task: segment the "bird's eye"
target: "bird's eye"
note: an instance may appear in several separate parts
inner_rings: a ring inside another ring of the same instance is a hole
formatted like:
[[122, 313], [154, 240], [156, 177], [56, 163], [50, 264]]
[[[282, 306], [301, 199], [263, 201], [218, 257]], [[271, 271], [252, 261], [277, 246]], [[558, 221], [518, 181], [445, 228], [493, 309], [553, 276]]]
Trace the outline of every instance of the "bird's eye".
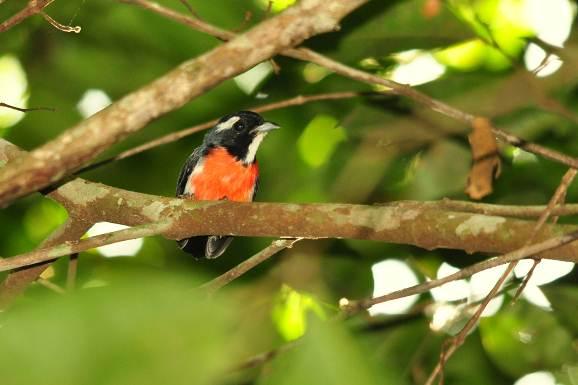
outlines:
[[239, 132], [243, 130], [245, 127], [244, 123], [241, 122], [237, 122], [236, 124], [235, 122], [234, 129]]

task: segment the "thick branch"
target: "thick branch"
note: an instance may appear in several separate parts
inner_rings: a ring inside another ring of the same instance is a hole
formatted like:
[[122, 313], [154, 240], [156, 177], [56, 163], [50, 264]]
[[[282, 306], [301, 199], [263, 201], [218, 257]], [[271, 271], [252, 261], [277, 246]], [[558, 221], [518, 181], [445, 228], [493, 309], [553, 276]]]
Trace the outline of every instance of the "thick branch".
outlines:
[[[311, 238], [325, 237], [371, 239], [389, 242], [410, 244], [425, 248], [439, 247], [461, 249], [471, 252], [505, 253], [521, 247], [534, 230], [534, 222], [459, 211], [466, 210], [489, 212], [501, 212], [500, 206], [451, 201], [431, 202], [393, 202], [387, 205], [373, 206], [335, 204], [317, 204], [307, 205], [262, 203], [248, 204], [237, 204], [230, 202], [189, 202], [179, 199], [160, 197], [132, 192], [86, 181], [79, 178], [62, 186], [48, 195], [66, 207], [72, 217], [81, 218], [88, 223], [106, 221], [135, 226], [163, 220], [170, 221], [170, 226], [162, 233], [169, 238], [183, 238], [196, 234], [231, 234], [251, 236], [289, 236]], [[545, 253], [543, 257], [578, 261], [578, 245], [566, 245], [553, 252]], [[7, 163], [23, 153], [17, 147], [4, 140], [0, 140], [0, 162]], [[539, 240], [575, 230], [574, 226], [546, 225], [538, 238]], [[544, 206], [507, 206], [505, 214], [534, 216]], [[575, 205], [567, 205], [567, 209], [576, 209]]]
[[[521, 247], [531, 234], [534, 227], [534, 222], [500, 217], [433, 209], [428, 205], [415, 204], [412, 208], [342, 204], [300, 204], [213, 202], [195, 202], [137, 193], [77, 179], [52, 193], [52, 197], [89, 222], [107, 221], [134, 226], [160, 221], [167, 222], [167, 227], [163, 234], [166, 238], [180, 239], [195, 235], [209, 234], [272, 237], [337, 238], [363, 239], [414, 245], [427, 249], [440, 248], [464, 249], [469, 252], [504, 253]], [[569, 244], [553, 252], [545, 253], [543, 257], [574, 261], [578, 261], [578, 247]], [[562, 225], [546, 225], [540, 235], [539, 240], [575, 230], [576, 226]]]
[[[393, 93], [407, 97], [429, 108], [455, 120], [471, 125], [476, 117], [475, 115], [457, 108], [406, 85], [347, 66], [307, 48], [294, 48], [282, 52], [283, 55], [297, 59], [314, 63], [346, 77], [369, 84], [377, 84], [390, 89]], [[194, 29], [226, 41], [235, 37], [235, 33], [218, 28], [197, 18], [186, 16], [148, 0], [125, 0], [125, 2], [135, 4], [186, 25]], [[578, 159], [539, 145], [527, 141], [493, 126], [492, 133], [502, 141], [557, 162], [561, 163], [573, 168], [578, 168]]]
[[298, 44], [309, 37], [336, 29], [340, 20], [368, 0], [303, 0], [280, 15], [263, 22], [251, 30], [216, 48], [198, 58], [185, 62], [174, 70], [132, 93], [64, 133], [57, 138], [11, 164], [0, 171], [0, 205], [6, 205], [16, 198], [37, 190], [54, 182], [92, 159], [114, 143], [139, 130], [152, 120], [181, 106], [227, 79], [244, 71], [280, 52]]

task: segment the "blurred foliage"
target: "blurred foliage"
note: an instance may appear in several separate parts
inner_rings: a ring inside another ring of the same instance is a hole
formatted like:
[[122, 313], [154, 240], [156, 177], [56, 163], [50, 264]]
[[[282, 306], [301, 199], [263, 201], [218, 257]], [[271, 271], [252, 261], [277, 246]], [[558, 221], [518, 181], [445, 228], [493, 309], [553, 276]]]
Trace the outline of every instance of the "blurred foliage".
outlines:
[[326, 115], [318, 115], [306, 126], [297, 142], [297, 147], [303, 160], [312, 167], [318, 167], [322, 165], [327, 164], [332, 154], [336, 149], [338, 144], [346, 139], [345, 129], [338, 126], [338, 121], [333, 117]]
[[327, 319], [323, 309], [313, 296], [303, 293], [297, 292], [287, 285], [283, 285], [281, 289], [275, 305], [272, 311], [272, 317], [278, 331], [285, 341], [291, 341], [299, 338], [303, 336], [307, 329], [307, 319], [310, 313], [314, 314], [321, 319]]
[[190, 290], [191, 277], [154, 275], [150, 274], [125, 275], [118, 284], [102, 288], [86, 290], [75, 295], [57, 298], [42, 298], [32, 306], [11, 312], [4, 320], [0, 332], [0, 358], [3, 384], [134, 384], [157, 383], [184, 384], [213, 384], [240, 347], [240, 334], [233, 332], [235, 323], [235, 308], [230, 304], [204, 299]]
[[[56, 384], [422, 384], [437, 361], [445, 336], [430, 329], [432, 297], [426, 293], [406, 315], [368, 318], [365, 314], [343, 322], [335, 317], [338, 300], [372, 295], [371, 265], [387, 258], [406, 258], [422, 280], [434, 276], [442, 260], [460, 268], [486, 257], [450, 250], [427, 251], [407, 246], [355, 240], [305, 241], [254, 270], [209, 301], [193, 290], [199, 283], [225, 271], [266, 245], [269, 240], [237, 238], [224, 256], [214, 261], [193, 261], [170, 241], [151, 237], [134, 257], [105, 258], [94, 251], [80, 254], [76, 293], [59, 296], [36, 283], [10, 311], [0, 314], [0, 381], [1, 385]], [[313, 37], [306, 45], [347, 64], [384, 76], [394, 76], [400, 68], [419, 79], [429, 68], [401, 62], [409, 57], [424, 57], [444, 68], [419, 89], [473, 114], [489, 116], [503, 129], [572, 156], [578, 156], [578, 43], [574, 29], [562, 48], [541, 42], [526, 9], [531, 0], [373, 0], [345, 19], [339, 32]], [[406, 199], [466, 199], [463, 191], [471, 159], [466, 127], [395, 95], [316, 102], [266, 113], [266, 117], [284, 127], [270, 135], [259, 150], [261, 185], [257, 199], [266, 201], [372, 203]], [[216, 39], [139, 8], [121, 3], [95, 0], [55, 1], [45, 11], [61, 23], [82, 26], [81, 34], [68, 34], [54, 29], [41, 16], [33, 16], [0, 36], [0, 101], [20, 106], [54, 106], [55, 112], [38, 111], [21, 114], [0, 108], [0, 135], [25, 149], [34, 149], [83, 119], [76, 105], [88, 89], [102, 90], [114, 101], [184, 62], [222, 43]], [[446, 367], [445, 384], [512, 384], [522, 375], [541, 370], [551, 371], [561, 385], [578, 385], [577, 275], [575, 271], [543, 289], [553, 307], [548, 312], [522, 300], [483, 320]], [[106, 157], [159, 136], [239, 110], [296, 96], [341, 91], [372, 91], [372, 87], [336, 75], [313, 64], [277, 56], [278, 74], [267, 63], [222, 84], [103, 153]], [[172, 196], [180, 165], [203, 137], [199, 134], [87, 173], [82, 177], [130, 190]], [[503, 170], [487, 202], [515, 204], [545, 204], [565, 171], [563, 166], [502, 146]], [[31, 250], [67, 219], [64, 210], [52, 201], [33, 194], [0, 211], [0, 255], [9, 256]], [[188, 0], [199, 17], [225, 29], [245, 30], [294, 3], [275, 0], [270, 9], [266, 0]], [[536, 79], [525, 67], [524, 57], [529, 41], [562, 58], [563, 66], [551, 76]], [[277, 356], [246, 371], [229, 371], [249, 357], [281, 347]], [[63, 288], [66, 284], [67, 261], [61, 258], [47, 278]], [[0, 4], [0, 22], [15, 14], [25, 2], [8, 0]], [[178, 0], [163, 0], [158, 2], [185, 14], [189, 11]], [[544, 18], [564, 0], [542, 2]], [[568, 190], [567, 201], [578, 202], [578, 183]], [[560, 221], [577, 223], [571, 216]]]

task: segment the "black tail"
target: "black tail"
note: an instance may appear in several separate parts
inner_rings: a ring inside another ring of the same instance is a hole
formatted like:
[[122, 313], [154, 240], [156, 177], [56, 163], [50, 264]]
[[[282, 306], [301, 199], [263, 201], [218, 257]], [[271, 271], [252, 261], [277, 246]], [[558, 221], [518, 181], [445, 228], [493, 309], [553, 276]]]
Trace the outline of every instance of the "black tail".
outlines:
[[196, 259], [206, 258], [213, 259], [218, 257], [223, 254], [226, 249], [234, 238], [230, 236], [199, 236], [197, 237], [193, 237], [177, 241], [180, 248], [184, 251], [192, 255]]

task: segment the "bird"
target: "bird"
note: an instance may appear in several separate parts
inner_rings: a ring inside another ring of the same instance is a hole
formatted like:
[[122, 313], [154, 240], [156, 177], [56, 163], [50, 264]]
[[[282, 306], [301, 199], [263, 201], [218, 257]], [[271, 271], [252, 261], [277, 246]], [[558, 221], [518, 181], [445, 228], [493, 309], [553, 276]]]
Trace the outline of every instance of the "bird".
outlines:
[[[267, 121], [257, 113], [250, 111], [240, 111], [222, 117], [217, 123], [205, 136], [201, 145], [194, 149], [186, 160], [179, 173], [176, 190], [176, 196], [181, 198], [195, 200], [227, 200], [241, 202], [250, 202], [254, 200], [259, 184], [259, 169], [256, 157], [257, 151], [263, 140], [270, 131], [280, 128], [277, 124]], [[232, 236], [209, 235], [207, 236], [196, 236], [176, 241], [179, 247], [184, 251], [190, 254], [196, 259], [213, 259], [222, 255], [233, 240]]]

